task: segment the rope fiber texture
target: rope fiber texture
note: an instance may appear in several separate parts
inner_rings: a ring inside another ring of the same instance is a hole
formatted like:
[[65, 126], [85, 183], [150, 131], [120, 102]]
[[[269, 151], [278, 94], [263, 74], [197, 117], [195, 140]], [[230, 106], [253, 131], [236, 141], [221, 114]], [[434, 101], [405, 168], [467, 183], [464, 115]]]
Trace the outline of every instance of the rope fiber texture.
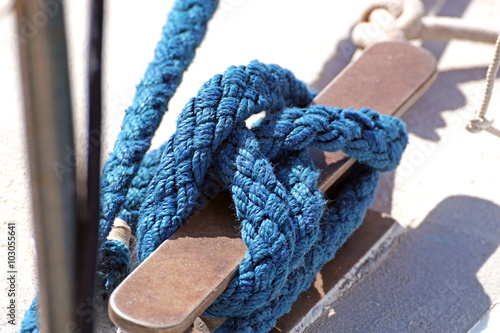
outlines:
[[500, 131], [497, 127], [493, 126], [493, 120], [486, 119], [486, 115], [491, 99], [495, 82], [500, 65], [500, 35], [499, 33], [495, 47], [494, 56], [489, 66], [486, 79], [486, 85], [483, 99], [479, 110], [477, 110], [474, 118], [470, 120], [466, 127], [467, 130], [472, 133], [478, 133], [484, 130], [500, 138]]
[[[204, 35], [207, 22], [216, 8], [217, 1], [178, 0], [170, 14], [154, 57], [137, 89], [133, 104], [126, 112], [122, 129], [103, 171], [101, 194], [101, 262], [100, 275], [106, 288], [112, 290], [130, 271], [130, 249], [120, 240], [105, 240], [114, 219], [119, 218], [127, 222], [136, 238], [138, 258], [142, 261], [187, 220], [194, 211], [222, 190], [230, 190], [240, 227], [241, 237], [249, 249], [236, 275], [227, 288], [205, 312], [206, 316], [228, 318], [216, 332], [268, 332], [276, 324], [276, 319], [288, 311], [300, 292], [308, 288], [322, 265], [333, 258], [337, 250], [359, 225], [374, 196], [380, 172], [394, 170], [408, 141], [403, 121], [365, 109], [357, 111], [321, 106], [310, 106], [313, 96], [304, 83], [296, 79], [291, 72], [276, 65], [268, 65], [255, 61], [246, 66], [231, 67], [221, 75], [216, 75], [205, 83], [194, 98], [190, 99], [179, 116], [176, 131], [170, 139], [159, 148], [146, 154], [152, 137], [172, 96]], [[318, 188], [319, 172], [310, 160], [309, 149], [313, 146], [332, 152], [340, 150], [358, 161], [335, 197], [329, 202]], [[36, 332], [36, 299], [24, 319], [21, 332]], [[250, 129], [244, 121], [252, 115], [264, 111], [267, 116]]]

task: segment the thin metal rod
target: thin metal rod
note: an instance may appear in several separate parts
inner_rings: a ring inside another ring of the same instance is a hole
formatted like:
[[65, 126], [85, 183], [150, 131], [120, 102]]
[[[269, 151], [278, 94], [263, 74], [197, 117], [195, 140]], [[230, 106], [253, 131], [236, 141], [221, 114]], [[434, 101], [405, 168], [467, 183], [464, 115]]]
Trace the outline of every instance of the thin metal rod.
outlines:
[[61, 1], [35, 0], [16, 1], [16, 7], [24, 97], [29, 153], [34, 216], [40, 288], [41, 328], [43, 333], [75, 331], [76, 327], [76, 308], [74, 290], [75, 226], [77, 218], [76, 209], [76, 156], [74, 148], [73, 126], [63, 5]]
[[[80, 214], [82, 218], [79, 224], [76, 241], [77, 247], [77, 260], [80, 264], [76, 266], [77, 295], [77, 304], [93, 304], [94, 287], [98, 241], [99, 216], [100, 212], [99, 197], [100, 183], [101, 135], [102, 89], [101, 75], [102, 69], [102, 44], [104, 0], [92, 0], [91, 5], [91, 14], [89, 48], [88, 75], [88, 129], [86, 195], [86, 202], [84, 206], [85, 211]], [[82, 316], [78, 318], [80, 322], [81, 333], [89, 333], [93, 331], [93, 311], [82, 312]]]

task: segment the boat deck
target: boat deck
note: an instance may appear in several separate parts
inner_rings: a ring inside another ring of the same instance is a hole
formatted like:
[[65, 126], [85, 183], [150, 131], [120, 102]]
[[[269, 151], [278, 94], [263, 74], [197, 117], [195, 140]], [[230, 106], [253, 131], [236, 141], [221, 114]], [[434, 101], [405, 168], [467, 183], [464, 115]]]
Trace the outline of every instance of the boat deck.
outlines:
[[[463, 41], [427, 42], [422, 45], [438, 58], [438, 78], [432, 87], [404, 116], [410, 136], [410, 143], [396, 172], [383, 175], [373, 209], [390, 214], [401, 228], [402, 234], [386, 253], [349, 288], [326, 304], [318, 320], [308, 326], [305, 332], [468, 332], [500, 298], [500, 139], [488, 133], [470, 134], [463, 128], [481, 102], [486, 71], [493, 54], [493, 46]], [[233, 65], [247, 64], [253, 59], [282, 65], [319, 92], [348, 62], [355, 49], [349, 38], [350, 29], [359, 18], [363, 0], [343, 2], [324, 0], [309, 1], [221, 0], [220, 9], [210, 24], [207, 36], [187, 73], [153, 142], [155, 147], [166, 140], [174, 129], [176, 116], [184, 104], [205, 80]], [[6, 235], [7, 222], [16, 221], [18, 232], [18, 297], [18, 319], [22, 317], [36, 291], [36, 268], [26, 148], [14, 15], [3, 14], [0, 18], [0, 98], [2, 102], [0, 132], [0, 187], [1, 235]], [[105, 38], [105, 151], [110, 151], [120, 127], [125, 108], [130, 104], [137, 84], [150, 60], [172, 0], [147, 3], [121, 0], [108, 2]], [[84, 129], [85, 99], [86, 37], [88, 8], [86, 0], [66, 2], [72, 84], [77, 127]], [[500, 2], [496, 0], [425, 0], [427, 8], [436, 7], [439, 15], [456, 16], [500, 29]], [[488, 116], [500, 116], [500, 88], [494, 92]], [[102, 307], [98, 332], [115, 332], [115, 328], [106, 319], [106, 308]], [[0, 327], [6, 327], [6, 316], [0, 316]], [[6, 250], [0, 253], [0, 262], [6, 262]], [[2, 304], [7, 292], [1, 292], [0, 299]], [[77, 155], [84, 152], [83, 145], [78, 147]]]

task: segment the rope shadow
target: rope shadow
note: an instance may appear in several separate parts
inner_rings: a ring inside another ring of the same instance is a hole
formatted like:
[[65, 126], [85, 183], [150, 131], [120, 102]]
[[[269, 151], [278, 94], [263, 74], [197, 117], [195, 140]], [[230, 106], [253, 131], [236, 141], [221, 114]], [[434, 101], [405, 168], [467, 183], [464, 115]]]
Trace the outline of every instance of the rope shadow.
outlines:
[[409, 231], [381, 264], [332, 305], [335, 312], [334, 317], [318, 322], [307, 331], [315, 332], [467, 332], [490, 307], [492, 302], [476, 276], [478, 272], [500, 245], [500, 207], [490, 201], [466, 196], [452, 196], [442, 201], [428, 214], [418, 228]]
[[[402, 117], [407, 125], [408, 131], [424, 139], [435, 141], [439, 141], [441, 139], [437, 132], [439, 128], [445, 127], [446, 124], [442, 117], [441, 113], [447, 111], [456, 111], [463, 107], [467, 104], [467, 97], [458, 89], [458, 84], [470, 81], [484, 81], [488, 67], [474, 67], [470, 68], [444, 71], [440, 72], [436, 81], [433, 85], [414, 105], [407, 114]], [[475, 100], [473, 104], [479, 107], [482, 97], [483, 90], [472, 96]], [[469, 119], [470, 115], [464, 116], [463, 123], [464, 132], [466, 123]]]

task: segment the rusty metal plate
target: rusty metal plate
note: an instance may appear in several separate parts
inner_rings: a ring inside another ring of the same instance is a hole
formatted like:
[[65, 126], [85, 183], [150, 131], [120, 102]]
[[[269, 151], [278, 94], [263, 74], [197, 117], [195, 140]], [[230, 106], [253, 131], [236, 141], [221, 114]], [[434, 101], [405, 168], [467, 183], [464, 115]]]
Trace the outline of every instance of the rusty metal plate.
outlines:
[[[166, 241], [125, 280], [112, 294], [109, 304], [109, 314], [112, 321], [118, 326], [130, 332], [184, 332], [227, 286], [237, 269], [246, 252], [246, 247], [238, 233], [238, 226], [228, 193], [220, 195], [194, 214], [192, 218]], [[424, 50], [403, 42], [385, 42], [371, 47], [356, 61], [350, 65], [315, 98], [314, 103], [331, 106], [360, 108], [367, 107], [389, 115], [399, 115], [408, 109], [427, 89], [436, 77], [436, 63], [434, 57]], [[341, 153], [326, 153], [313, 148], [310, 155], [322, 172], [319, 188], [324, 192], [347, 171], [354, 161]]]

